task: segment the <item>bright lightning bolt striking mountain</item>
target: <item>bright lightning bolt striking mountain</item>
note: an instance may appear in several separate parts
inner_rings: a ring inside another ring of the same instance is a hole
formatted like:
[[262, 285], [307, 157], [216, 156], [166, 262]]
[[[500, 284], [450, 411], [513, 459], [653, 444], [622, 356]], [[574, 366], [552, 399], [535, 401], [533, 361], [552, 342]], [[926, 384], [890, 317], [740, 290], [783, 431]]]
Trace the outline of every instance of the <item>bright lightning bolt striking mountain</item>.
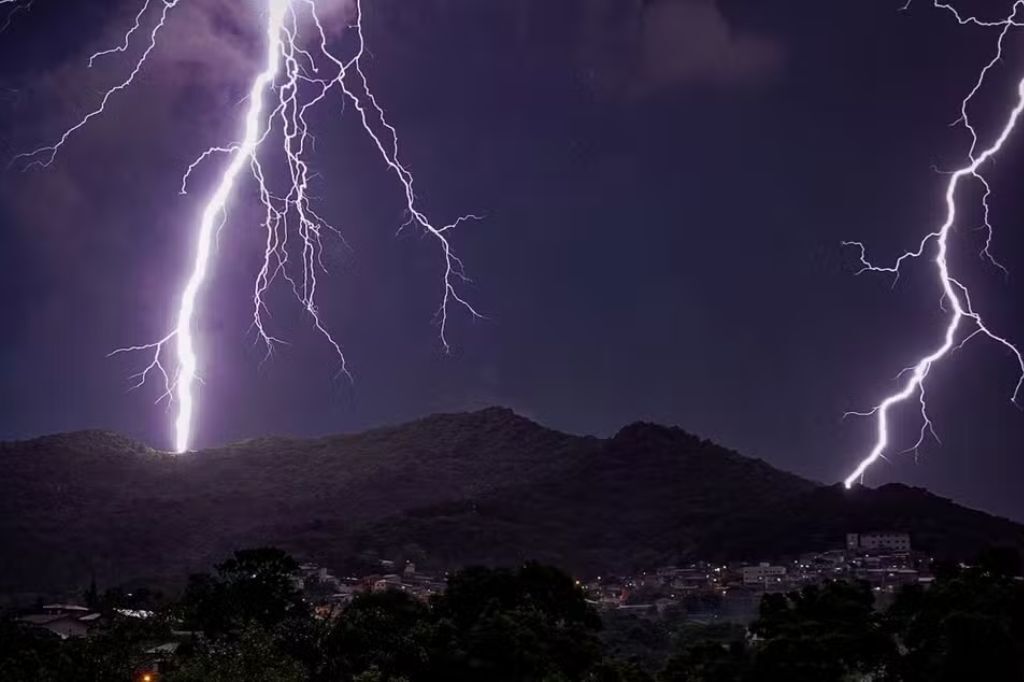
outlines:
[[[311, 171], [308, 159], [314, 141], [307, 122], [307, 113], [334, 92], [353, 106], [367, 135], [403, 189], [409, 225], [417, 226], [434, 239], [441, 251], [443, 272], [439, 318], [441, 343], [448, 350], [447, 325], [451, 306], [462, 306], [475, 318], [480, 315], [459, 292], [458, 285], [465, 280], [462, 263], [453, 251], [447, 233], [463, 222], [478, 217], [464, 216], [447, 225], [434, 224], [418, 206], [413, 176], [401, 162], [398, 135], [370, 88], [361, 62], [365, 54], [361, 0], [352, 0], [354, 19], [348, 31], [355, 36], [353, 55], [343, 60], [330, 51], [328, 35], [317, 9], [317, 0], [268, 0], [264, 67], [251, 83], [241, 140], [204, 151], [186, 170], [180, 190], [185, 194], [191, 174], [201, 163], [216, 155], [226, 155], [229, 160], [203, 208], [197, 229], [193, 267], [183, 287], [175, 326], [157, 342], [119, 349], [111, 353], [148, 352], [150, 361], [135, 378], [139, 387], [155, 372], [163, 379], [163, 398], [169, 398], [178, 408], [174, 426], [175, 451], [187, 452], [193, 439], [196, 405], [196, 383], [200, 366], [196, 327], [200, 297], [211, 267], [215, 234], [224, 225], [232, 194], [246, 171], [255, 181], [264, 210], [265, 252], [253, 291], [253, 326], [269, 355], [279, 341], [267, 327], [265, 296], [273, 283], [283, 279], [339, 360], [339, 373], [349, 374], [342, 350], [317, 312], [318, 274], [325, 269], [322, 256], [324, 231], [338, 232], [317, 214], [310, 197]], [[31, 165], [50, 166], [64, 145], [94, 118], [103, 114], [112, 97], [131, 86], [157, 46], [159, 37], [174, 9], [186, 0], [145, 0], [119, 45], [93, 54], [88, 65], [105, 56], [128, 51], [154, 5], [159, 7], [141, 53], [127, 77], [106, 92], [97, 106], [51, 144], [19, 156]], [[286, 170], [284, 191], [273, 188], [259, 152], [273, 140], [279, 142]]]
[[1011, 399], [1016, 402], [1024, 386], [1024, 356], [1012, 342], [992, 331], [974, 308], [968, 288], [951, 273], [948, 259], [950, 235], [958, 221], [957, 194], [963, 181], [977, 181], [983, 190], [982, 203], [986, 241], [980, 255], [1002, 269], [991, 254], [992, 236], [989, 208], [990, 187], [981, 171], [1001, 151], [1015, 129], [1024, 109], [1024, 78], [1018, 82], [1016, 103], [1006, 116], [998, 135], [992, 143], [979, 152], [979, 135], [969, 116], [970, 104], [984, 84], [989, 73], [1002, 59], [1005, 38], [1013, 28], [1024, 27], [1024, 0], [1015, 2], [1008, 16], [999, 20], [984, 20], [963, 14], [948, 4], [934, 0], [934, 7], [951, 12], [959, 23], [999, 30], [994, 57], [981, 69], [974, 86], [961, 102], [960, 121], [970, 133], [971, 141], [967, 164], [950, 174], [945, 193], [946, 218], [939, 228], [924, 236], [916, 249], [899, 257], [892, 266], [876, 266], [867, 259], [864, 245], [860, 242], [844, 243], [859, 249], [862, 271], [888, 273], [898, 277], [905, 262], [924, 256], [929, 249], [934, 249], [934, 261], [943, 292], [943, 300], [948, 302], [950, 315], [941, 344], [902, 373], [900, 390], [890, 395], [870, 411], [855, 414], [874, 417], [877, 425], [876, 440], [871, 450], [844, 481], [848, 489], [861, 479], [868, 468], [884, 456], [891, 446], [889, 427], [890, 411], [899, 404], [917, 396], [922, 420], [920, 435], [914, 449], [921, 445], [929, 432], [934, 435], [925, 397], [925, 381], [935, 365], [976, 337], [986, 337], [1008, 350], [1022, 370]]

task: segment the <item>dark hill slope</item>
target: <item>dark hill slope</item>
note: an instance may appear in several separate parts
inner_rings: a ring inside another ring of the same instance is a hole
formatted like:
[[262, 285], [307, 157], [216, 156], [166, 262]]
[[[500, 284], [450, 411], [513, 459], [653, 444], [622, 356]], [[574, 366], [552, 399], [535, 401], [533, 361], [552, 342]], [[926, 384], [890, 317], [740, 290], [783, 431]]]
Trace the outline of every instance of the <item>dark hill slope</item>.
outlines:
[[288, 544], [293, 528], [317, 523], [332, 528], [335, 542], [366, 522], [446, 499], [480, 495], [497, 486], [529, 481], [586, 454], [597, 440], [568, 436], [536, 425], [506, 410], [493, 409], [471, 414], [434, 416], [398, 427], [379, 429], [356, 435], [309, 440], [265, 438], [182, 456], [162, 454], [111, 433], [82, 432], [0, 445], [0, 592], [44, 590], [59, 586], [87, 584], [93, 571], [101, 584], [135, 580], [159, 580], [184, 577], [186, 571], [203, 568], [236, 547], [264, 543]]
[[966, 555], [989, 542], [1024, 544], [1021, 525], [963, 508], [922, 491], [896, 486], [852, 491], [823, 487], [672, 428], [636, 423], [607, 440], [559, 434], [500, 408], [468, 414], [441, 415], [360, 434], [310, 440], [263, 438], [181, 457], [160, 453], [110, 433], [82, 432], [0, 445], [0, 594], [82, 589], [94, 573], [100, 586], [129, 582], [165, 582], [206, 567], [235, 548], [274, 543], [321, 563], [343, 565], [369, 549], [391, 558], [408, 556], [443, 567], [473, 562], [507, 563], [533, 557], [577, 570], [598, 571], [644, 567], [689, 557], [756, 558], [841, 543], [846, 531], [895, 528], [911, 530], [916, 541], [946, 553]]
[[908, 531], [915, 546], [939, 558], [956, 559], [972, 558], [985, 546], [1000, 545], [1024, 547], [1024, 527], [1014, 522], [960, 506], [923, 489], [892, 483], [875, 489], [860, 486], [850, 491], [838, 485], [817, 488], [809, 494], [788, 501], [776, 507], [770, 515], [760, 518], [736, 518], [723, 529], [724, 540], [716, 545], [724, 553], [743, 551], [766, 557], [782, 553], [793, 553], [805, 548], [822, 548], [835, 545], [847, 532], [881, 530]]
[[641, 569], [695, 558], [759, 560], [808, 550], [841, 547], [847, 532], [896, 529], [910, 531], [916, 545], [943, 556], [970, 557], [986, 544], [1024, 545], [1024, 526], [965, 508], [921, 490], [891, 484], [877, 490], [819, 486], [675, 429], [638, 423], [622, 430], [585, 460], [578, 460], [549, 478], [524, 485], [513, 483], [488, 495], [413, 510], [370, 526], [356, 540], [356, 552], [371, 549], [385, 555], [399, 555], [411, 545], [419, 545], [429, 559], [443, 565], [516, 562], [525, 558], [543, 559], [585, 573]]

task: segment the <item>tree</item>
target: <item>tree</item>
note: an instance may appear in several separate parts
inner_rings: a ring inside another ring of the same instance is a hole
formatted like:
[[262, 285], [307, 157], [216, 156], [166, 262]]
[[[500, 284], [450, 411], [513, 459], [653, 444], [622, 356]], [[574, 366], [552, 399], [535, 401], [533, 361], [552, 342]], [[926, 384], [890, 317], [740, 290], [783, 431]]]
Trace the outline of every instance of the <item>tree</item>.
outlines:
[[216, 575], [200, 574], [191, 576], [182, 601], [182, 610], [188, 625], [215, 637], [252, 622], [266, 628], [272, 628], [289, 618], [309, 617], [309, 606], [303, 601], [294, 579], [298, 566], [294, 559], [281, 550], [269, 548], [237, 551], [232, 558], [216, 566]]
[[51, 633], [11, 621], [0, 622], [0, 680], [43, 682], [63, 682], [67, 680], [105, 682], [109, 680], [127, 680], [135, 669], [147, 659], [144, 650], [147, 644], [165, 637], [169, 634], [169, 626], [160, 620], [140, 621], [136, 619], [114, 618], [106, 627], [93, 633], [87, 638], [61, 640]]
[[880, 619], [873, 606], [874, 597], [867, 583], [830, 582], [822, 586], [808, 586], [797, 592], [765, 595], [761, 603], [759, 619], [751, 625], [750, 632], [759, 639], [753, 657], [753, 675], [756, 680], [776, 680], [790, 682], [821, 682], [838, 681], [849, 675], [880, 675], [890, 666], [895, 655], [895, 646], [890, 636], [883, 630]]
[[907, 652], [899, 659], [899, 677], [906, 682], [943, 682], [968, 679], [1024, 682], [1024, 584], [989, 567], [961, 571], [939, 580], [929, 589], [914, 588], [903, 590], [885, 617], [889, 628]]
[[655, 682], [650, 674], [637, 664], [607, 659], [595, 667], [585, 678], [586, 682]]
[[0, 680], [36, 680], [43, 682], [60, 679], [61, 672], [71, 667], [67, 651], [58, 637], [51, 633], [25, 626], [13, 620], [3, 619], [0, 623]]
[[743, 642], [726, 643], [706, 640], [691, 644], [669, 658], [664, 669], [659, 675], [659, 682], [738, 682], [748, 678], [750, 665], [749, 654]]
[[602, 614], [603, 626], [601, 636], [606, 656], [612, 656], [622, 661], [627, 661], [652, 670], [658, 670], [673, 648], [672, 622], [669, 618], [654, 619], [641, 617], [633, 614], [610, 611]]
[[282, 653], [278, 643], [270, 633], [254, 623], [249, 623], [236, 637], [214, 641], [200, 646], [199, 650], [186, 660], [178, 670], [168, 674], [165, 682], [303, 682], [308, 679], [307, 672], [299, 662]]
[[1020, 552], [1015, 547], [989, 547], [980, 552], [977, 561], [978, 566], [982, 572], [998, 577], [1013, 577], [1022, 575], [1022, 560]]
[[406, 677], [386, 677], [379, 672], [376, 668], [372, 668], [354, 677], [352, 682], [408, 682]]
[[434, 599], [433, 609], [437, 622], [433, 641], [435, 676], [447, 680], [538, 681], [559, 679], [580, 680], [602, 660], [601, 646], [596, 634], [601, 625], [598, 615], [586, 602], [582, 591], [571, 578], [556, 569], [528, 563], [517, 571], [479, 568], [467, 569], [451, 577], [446, 592]]
[[332, 681], [363, 679], [420, 682], [443, 680], [447, 682], [572, 682], [583, 680], [626, 682], [648, 682], [628, 667], [617, 669], [609, 663], [602, 664], [602, 650], [596, 634], [601, 622], [572, 578], [555, 569], [529, 564], [518, 570], [473, 568], [451, 575], [446, 592], [425, 604], [398, 590], [361, 595], [344, 611], [325, 641], [323, 679]]
[[668, 658], [659, 678], [659, 682], [736, 682], [747, 679], [751, 663], [746, 638], [746, 627], [727, 623], [719, 623], [711, 625], [685, 625], [676, 632], [676, 652]]
[[353, 679], [367, 674], [371, 680], [375, 674], [383, 682], [387, 682], [405, 677], [415, 680], [426, 669], [429, 661], [428, 643], [430, 624], [430, 614], [427, 606], [401, 591], [391, 590], [357, 596], [338, 620], [324, 642], [324, 680]]

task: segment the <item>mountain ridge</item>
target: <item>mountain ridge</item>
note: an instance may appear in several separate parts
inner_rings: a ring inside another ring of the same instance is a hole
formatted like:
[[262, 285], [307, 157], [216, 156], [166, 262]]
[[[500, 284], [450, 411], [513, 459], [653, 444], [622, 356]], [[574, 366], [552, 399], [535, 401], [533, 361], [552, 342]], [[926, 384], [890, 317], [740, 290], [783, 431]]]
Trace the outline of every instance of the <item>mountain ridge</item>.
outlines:
[[356, 566], [367, 557], [407, 558], [438, 567], [539, 559], [580, 573], [641, 568], [695, 558], [757, 559], [841, 544], [846, 531], [908, 530], [923, 548], [962, 557], [988, 543], [1024, 546], [1024, 526], [961, 506], [920, 489], [896, 485], [848, 490], [807, 480], [674, 427], [635, 421], [608, 438], [565, 434], [540, 425], [503, 407], [474, 412], [442, 414], [358, 433], [307, 439], [272, 437], [250, 439], [181, 456], [163, 453], [109, 431], [84, 431], [0, 444], [0, 591], [0, 595], [81, 589], [94, 575], [100, 585], [174, 582], [241, 547], [275, 543], [309, 560], [337, 567]]

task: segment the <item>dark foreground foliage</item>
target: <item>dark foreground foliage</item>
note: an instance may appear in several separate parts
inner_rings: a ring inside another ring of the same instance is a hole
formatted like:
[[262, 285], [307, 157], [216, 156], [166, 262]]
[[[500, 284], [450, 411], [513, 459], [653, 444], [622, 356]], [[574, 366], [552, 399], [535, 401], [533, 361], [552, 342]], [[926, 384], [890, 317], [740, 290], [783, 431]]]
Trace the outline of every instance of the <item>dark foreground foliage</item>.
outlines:
[[[0, 680], [13, 682], [138, 681], [146, 674], [161, 682], [840, 682], [844, 681], [909, 682], [968, 680], [1024, 682], [1024, 582], [1015, 577], [1020, 565], [993, 553], [972, 569], [948, 568], [929, 589], [906, 589], [886, 611], [877, 610], [867, 585], [837, 582], [785, 594], [765, 595], [758, 619], [748, 628], [729, 624], [699, 625], [688, 623], [684, 612], [669, 613], [659, 621], [608, 616], [603, 623], [572, 579], [555, 569], [531, 563], [514, 570], [470, 568], [450, 576], [447, 592], [425, 603], [398, 591], [364, 593], [333, 618], [318, 617], [290, 580], [296, 563], [282, 551], [264, 549], [239, 552], [209, 575], [193, 577], [179, 603], [167, 604], [152, 618], [141, 620], [110, 614], [104, 626], [88, 638], [62, 641], [9, 619], [0, 623]], [[154, 647], [172, 640], [181, 644], [172, 655], [154, 653]]]

